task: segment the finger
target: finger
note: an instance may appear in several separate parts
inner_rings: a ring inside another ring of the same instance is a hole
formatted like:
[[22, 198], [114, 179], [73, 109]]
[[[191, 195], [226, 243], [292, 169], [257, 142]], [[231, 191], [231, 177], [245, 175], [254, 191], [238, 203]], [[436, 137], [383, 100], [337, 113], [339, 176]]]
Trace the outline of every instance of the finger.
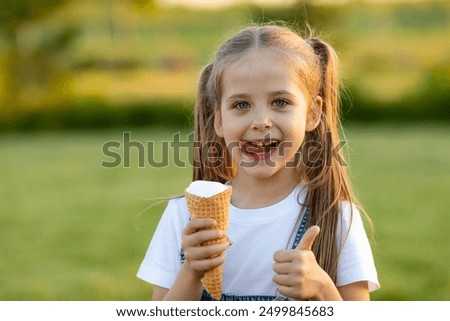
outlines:
[[278, 293], [289, 298], [291, 298], [297, 300], [307, 300], [311, 299], [312, 296], [308, 293], [307, 289], [303, 288], [293, 287], [286, 285], [280, 285], [278, 288]]
[[275, 263], [273, 266], [273, 271], [278, 274], [287, 274], [291, 273], [292, 264], [286, 263]]
[[208, 228], [214, 227], [216, 225], [216, 221], [214, 219], [204, 218], [194, 218], [189, 221], [184, 230], [184, 233], [188, 235], [196, 232], [203, 229]]
[[273, 281], [279, 286], [292, 286], [292, 277], [288, 275], [277, 274], [273, 277]]
[[279, 250], [274, 253], [273, 258], [276, 263], [280, 263], [291, 262], [293, 261], [296, 255], [295, 251], [293, 250]]
[[292, 287], [285, 285], [279, 285], [278, 290], [279, 294], [280, 294], [286, 297], [291, 298], [295, 297], [295, 289]]
[[222, 239], [226, 237], [226, 232], [222, 230], [201, 230], [189, 235], [185, 235], [182, 240], [182, 244], [183, 248], [194, 247], [201, 246], [203, 242], [218, 240]]
[[229, 247], [229, 243], [226, 241], [223, 242], [207, 246], [196, 247], [192, 247], [188, 249], [188, 253], [184, 252], [187, 259], [192, 260], [201, 260], [211, 258], [218, 256], [223, 252]]
[[296, 249], [299, 250], [306, 250], [311, 251], [313, 243], [320, 232], [320, 228], [316, 225], [314, 225], [307, 230], [303, 236], [299, 244]]
[[189, 261], [190, 266], [193, 270], [200, 271], [207, 271], [216, 267], [219, 266], [225, 262], [225, 252], [222, 252], [222, 254], [216, 257], [202, 260], [195, 260]]

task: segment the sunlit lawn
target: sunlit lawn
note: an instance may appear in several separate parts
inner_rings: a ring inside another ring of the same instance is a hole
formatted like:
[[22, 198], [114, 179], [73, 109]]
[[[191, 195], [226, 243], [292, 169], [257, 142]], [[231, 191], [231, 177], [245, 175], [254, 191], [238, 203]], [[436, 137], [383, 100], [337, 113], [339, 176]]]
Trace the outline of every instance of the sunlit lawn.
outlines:
[[[102, 160], [113, 160], [102, 155], [102, 146], [105, 142], [113, 140], [123, 143], [122, 130], [103, 131], [4, 135], [0, 137], [0, 300], [145, 300], [150, 298], [152, 288], [134, 277], [165, 204], [156, 200], [181, 193], [191, 178], [191, 169], [172, 166], [161, 168], [138, 168], [137, 147], [131, 150], [131, 168], [104, 168], [100, 166]], [[450, 151], [448, 139], [450, 132], [449, 126], [413, 125], [352, 125], [347, 134], [350, 151], [349, 167], [356, 192], [375, 224], [375, 239], [374, 252], [382, 288], [371, 297], [378, 300], [450, 300], [450, 237], [449, 233]], [[155, 140], [155, 146], [160, 147], [163, 140], [172, 141], [175, 130], [131, 130], [131, 139], [143, 143]], [[158, 162], [162, 159], [159, 149], [153, 159]], [[184, 131], [180, 138], [185, 139], [188, 132]], [[184, 152], [182, 159], [188, 161]]]
[[[132, 149], [132, 168], [104, 168], [100, 166], [102, 160], [112, 160], [102, 155], [102, 144], [110, 140], [122, 141], [122, 131], [97, 133], [62, 133], [34, 135], [1, 136], [0, 141], [0, 245], [0, 299], [101, 300], [128, 300], [149, 299], [151, 289], [134, 277], [164, 205], [156, 205], [150, 210], [142, 212], [148, 206], [157, 202], [148, 200], [160, 197], [168, 197], [180, 192], [180, 186], [187, 184], [191, 171], [172, 167], [159, 169], [137, 168], [137, 153]], [[143, 142], [170, 138], [170, 134], [149, 130], [136, 134], [136, 140]], [[130, 139], [135, 140], [134, 131]]]
[[450, 219], [449, 215], [450, 207], [448, 196], [450, 192], [450, 144], [448, 140], [450, 130], [448, 126], [405, 125], [391, 126], [387, 125], [369, 126], [362, 125], [353, 127], [348, 136], [349, 142], [352, 149], [350, 163], [352, 176], [358, 195], [375, 224], [377, 246], [374, 248], [382, 289], [373, 295], [373, 299], [404, 300], [450, 300], [450, 237], [449, 233]]

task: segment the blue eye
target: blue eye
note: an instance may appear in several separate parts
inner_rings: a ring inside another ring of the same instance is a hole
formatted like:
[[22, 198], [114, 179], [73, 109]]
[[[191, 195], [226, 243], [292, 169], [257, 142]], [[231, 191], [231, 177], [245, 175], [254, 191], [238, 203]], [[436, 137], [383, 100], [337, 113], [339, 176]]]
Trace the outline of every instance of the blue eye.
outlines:
[[273, 103], [274, 106], [277, 107], [284, 107], [289, 103], [286, 100], [282, 99], [276, 99]]
[[233, 105], [233, 107], [239, 110], [243, 110], [249, 108], [250, 106], [247, 102], [241, 101], [242, 102], [238, 102]]

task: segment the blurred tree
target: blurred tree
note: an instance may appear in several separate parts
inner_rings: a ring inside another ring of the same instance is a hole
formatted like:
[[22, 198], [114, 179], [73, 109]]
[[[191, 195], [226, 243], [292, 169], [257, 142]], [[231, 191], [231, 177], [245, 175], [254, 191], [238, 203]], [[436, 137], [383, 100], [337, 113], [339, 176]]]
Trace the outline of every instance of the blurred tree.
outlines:
[[58, 30], [56, 36], [33, 52], [22, 52], [19, 43], [19, 33], [20, 29], [24, 24], [34, 20], [42, 18], [53, 12], [62, 5], [66, 4], [70, 0], [0, 0], [0, 34], [4, 34], [6, 48], [3, 57], [3, 97], [0, 97], [3, 106], [0, 111], [7, 112], [13, 110], [20, 105], [20, 92], [24, 76], [32, 74], [34, 69], [31, 65], [37, 65], [30, 61], [30, 56], [35, 56], [31, 59], [36, 59], [40, 57], [45, 60], [46, 54], [64, 46], [69, 42], [74, 30], [71, 28]]
[[[37, 91], [31, 90], [38, 96], [34, 103], [38, 101], [42, 104], [50, 103], [58, 100], [58, 95], [64, 98], [64, 89], [52, 91], [50, 87], [62, 87], [62, 83], [67, 81], [68, 73], [64, 74], [61, 65], [68, 47], [77, 34], [77, 28], [66, 21], [62, 24], [48, 28], [43, 27], [43, 21], [56, 12], [59, 8], [72, 4], [76, 6], [78, 2], [71, 0], [0, 0], [0, 37], [4, 37], [4, 46], [0, 56], [0, 113], [12, 115], [23, 105], [23, 98], [28, 93], [25, 88], [41, 88]], [[120, 12], [113, 14], [112, 10], [113, 6], [123, 5], [132, 7], [141, 12], [154, 12], [155, 6], [155, 0], [97, 0], [99, 4], [103, 3], [110, 8], [110, 30], [113, 43], [117, 35], [118, 23], [113, 20], [120, 16]], [[33, 27], [38, 24], [37, 28]]]
[[43, 16], [52, 11], [57, 7], [68, 1], [66, 0], [2, 0], [0, 3], [0, 28], [6, 30], [6, 34], [9, 39], [14, 40], [17, 29], [24, 21], [28, 21]]
[[[291, 5], [286, 7], [272, 7], [262, 8], [256, 5], [250, 7], [252, 19], [257, 22], [273, 22], [287, 25], [304, 32], [308, 35], [309, 30], [304, 30], [312, 26], [315, 28], [320, 27], [321, 30], [332, 29], [342, 18], [345, 13], [340, 6], [321, 6], [311, 0], [298, 0]], [[311, 31], [315, 32], [318, 30], [313, 30]]]
[[137, 8], [147, 10], [154, 10], [155, 8], [155, 1], [153, 0], [129, 0], [132, 4], [136, 6]]

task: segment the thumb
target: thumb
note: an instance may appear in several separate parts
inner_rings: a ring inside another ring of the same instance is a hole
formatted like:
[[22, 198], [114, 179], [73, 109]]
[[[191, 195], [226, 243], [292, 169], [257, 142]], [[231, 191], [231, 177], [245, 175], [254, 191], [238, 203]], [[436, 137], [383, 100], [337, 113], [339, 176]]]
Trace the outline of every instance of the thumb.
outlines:
[[303, 236], [300, 242], [296, 248], [296, 250], [306, 250], [311, 251], [313, 243], [320, 232], [320, 228], [316, 225], [314, 225], [307, 230]]

